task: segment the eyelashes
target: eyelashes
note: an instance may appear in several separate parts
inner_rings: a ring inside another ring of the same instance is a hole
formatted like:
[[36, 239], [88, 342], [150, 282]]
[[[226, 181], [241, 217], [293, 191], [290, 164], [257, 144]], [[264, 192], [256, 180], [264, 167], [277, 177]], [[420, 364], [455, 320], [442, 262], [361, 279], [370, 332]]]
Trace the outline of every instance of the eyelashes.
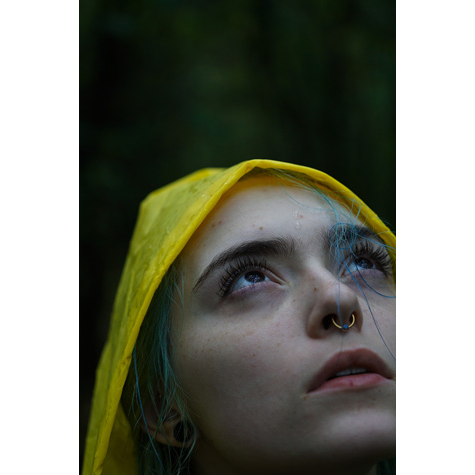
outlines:
[[[350, 248], [343, 249], [336, 258], [338, 263], [339, 270], [342, 274], [361, 275], [369, 271], [373, 273], [376, 271], [380, 272], [384, 277], [392, 277], [393, 273], [392, 260], [384, 245], [379, 244], [369, 240], [361, 240], [356, 243]], [[274, 275], [264, 258], [250, 255], [245, 256], [241, 256], [225, 266], [223, 273], [219, 280], [219, 289], [217, 294], [222, 300], [235, 292], [243, 289], [247, 287], [252, 288], [264, 282], [275, 281]]]
[[[234, 287], [239, 278], [244, 276], [246, 272], [251, 273], [251, 272], [256, 276], [260, 273], [265, 278], [269, 271], [265, 259], [259, 258], [252, 256], [243, 256], [227, 266], [222, 277], [220, 278], [218, 296], [223, 298], [230, 294], [234, 289]], [[255, 277], [252, 282], [248, 281], [252, 285], [257, 283]]]
[[343, 267], [353, 273], [354, 271], [367, 270], [378, 270], [388, 277], [393, 275], [393, 266], [391, 258], [384, 245], [381, 245], [368, 240], [367, 240], [357, 242], [350, 251], [349, 254], [343, 261]]

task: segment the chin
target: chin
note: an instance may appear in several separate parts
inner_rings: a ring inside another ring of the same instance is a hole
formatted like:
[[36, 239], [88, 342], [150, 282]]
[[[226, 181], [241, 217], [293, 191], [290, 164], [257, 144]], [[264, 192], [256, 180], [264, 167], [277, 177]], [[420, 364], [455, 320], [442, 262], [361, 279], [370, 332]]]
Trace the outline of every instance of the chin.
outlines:
[[375, 463], [395, 457], [396, 453], [396, 431], [395, 416], [385, 418], [381, 418], [377, 421], [373, 421], [363, 422], [353, 427], [349, 430], [347, 435], [343, 437], [345, 444], [341, 443], [337, 444], [340, 451], [343, 445], [349, 457], [355, 461], [369, 462]]
[[338, 475], [361, 475], [369, 473], [372, 468], [380, 462], [386, 460], [396, 457], [395, 434], [381, 433], [383, 434], [375, 434], [375, 438], [369, 438], [363, 437], [359, 440], [353, 439], [352, 445], [348, 445], [347, 439], [332, 450], [325, 459], [316, 464], [320, 467], [323, 473]]
[[375, 414], [362, 411], [357, 417], [353, 412], [351, 416], [340, 418], [331, 429], [326, 430], [326, 454], [329, 460], [340, 460], [343, 464], [371, 466], [380, 461], [395, 457], [396, 451], [396, 423], [394, 411], [384, 411]]

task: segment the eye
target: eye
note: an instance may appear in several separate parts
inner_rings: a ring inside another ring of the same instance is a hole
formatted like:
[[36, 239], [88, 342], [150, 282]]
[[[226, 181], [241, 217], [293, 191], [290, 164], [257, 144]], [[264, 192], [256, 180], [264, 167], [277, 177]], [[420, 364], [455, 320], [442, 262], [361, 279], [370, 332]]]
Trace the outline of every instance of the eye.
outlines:
[[222, 299], [236, 291], [262, 283], [272, 281], [269, 277], [269, 270], [264, 260], [258, 260], [253, 257], [244, 257], [226, 267], [224, 274], [220, 279], [218, 296], [219, 295]]
[[378, 271], [387, 276], [392, 275], [392, 267], [389, 255], [384, 246], [379, 245], [369, 241], [364, 241], [355, 245], [344, 262], [344, 271], [352, 274], [356, 274], [364, 271], [373, 270]]
[[375, 264], [368, 258], [361, 257], [357, 257], [348, 263], [348, 271], [353, 273], [354, 272], [360, 269], [368, 270], [369, 269], [375, 269], [377, 268]]
[[251, 271], [246, 273], [239, 278], [235, 280], [234, 284], [230, 287], [230, 292], [238, 290], [247, 286], [254, 285], [258, 283], [271, 280], [261, 272], [256, 270], [257, 271]]

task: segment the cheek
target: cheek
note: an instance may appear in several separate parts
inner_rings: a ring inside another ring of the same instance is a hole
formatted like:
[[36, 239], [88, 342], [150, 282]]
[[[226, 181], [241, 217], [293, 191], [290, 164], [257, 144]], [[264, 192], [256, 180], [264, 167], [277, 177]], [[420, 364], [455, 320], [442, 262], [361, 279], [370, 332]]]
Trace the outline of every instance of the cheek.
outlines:
[[396, 321], [396, 304], [395, 299], [384, 299], [386, 300], [382, 305], [382, 314], [383, 316], [382, 321], [384, 322], [384, 326], [390, 331], [395, 339]]
[[219, 399], [230, 394], [235, 394], [237, 398], [241, 394], [249, 392], [249, 388], [255, 385], [258, 379], [271, 369], [272, 364], [271, 343], [258, 337], [254, 330], [243, 331], [242, 329], [232, 327], [227, 329], [203, 331], [185, 328], [178, 348], [176, 360], [176, 369], [179, 377], [186, 390], [193, 393], [208, 401], [212, 399]]
[[[283, 398], [291, 394], [290, 383], [297, 375], [293, 375], [287, 359], [281, 356], [287, 353], [282, 346], [284, 340], [278, 325], [254, 328], [245, 329], [230, 325], [223, 329], [218, 329], [211, 327], [201, 329], [185, 326], [180, 343], [177, 350], [175, 362], [177, 375], [188, 398], [188, 404], [191, 412], [203, 425], [198, 424], [211, 438], [213, 433], [224, 434], [229, 431], [228, 437], [233, 438], [259, 430], [258, 426], [264, 418], [270, 420], [278, 418], [279, 408], [291, 402]], [[246, 430], [235, 430], [244, 426]]]
[[369, 302], [371, 311], [366, 308], [364, 312], [366, 317], [365, 320], [368, 326], [368, 329], [374, 333], [375, 345], [378, 345], [378, 341], [382, 341], [382, 337], [394, 356], [395, 356], [396, 344], [396, 302], [394, 298], [380, 297]]

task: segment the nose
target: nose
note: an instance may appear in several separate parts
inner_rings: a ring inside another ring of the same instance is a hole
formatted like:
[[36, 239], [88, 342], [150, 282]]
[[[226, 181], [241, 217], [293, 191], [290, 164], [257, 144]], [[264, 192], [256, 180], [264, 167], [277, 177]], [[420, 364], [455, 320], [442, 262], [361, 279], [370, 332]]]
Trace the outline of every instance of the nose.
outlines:
[[313, 286], [310, 290], [309, 306], [307, 316], [307, 333], [312, 338], [323, 338], [330, 334], [342, 334], [346, 332], [360, 331], [363, 323], [363, 316], [357, 295], [356, 290], [339, 281], [337, 277], [328, 271], [323, 271], [324, 276], [320, 271], [320, 277], [313, 280]]

